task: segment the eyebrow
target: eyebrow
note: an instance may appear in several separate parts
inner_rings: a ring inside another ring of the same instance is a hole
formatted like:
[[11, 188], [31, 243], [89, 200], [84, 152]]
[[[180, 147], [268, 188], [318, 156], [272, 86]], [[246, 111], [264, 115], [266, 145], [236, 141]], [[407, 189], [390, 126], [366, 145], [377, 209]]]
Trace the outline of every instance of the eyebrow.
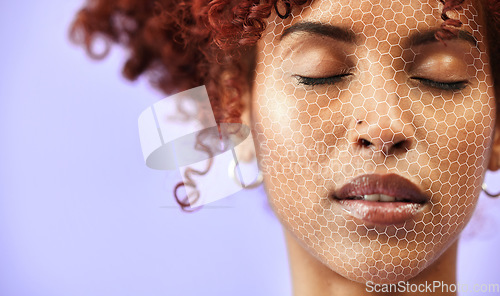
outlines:
[[[280, 40], [293, 33], [299, 32], [303, 32], [325, 36], [341, 41], [349, 43], [355, 43], [356, 35], [352, 30], [333, 25], [315, 22], [299, 22], [284, 30], [284, 31], [280, 37]], [[409, 36], [410, 43], [412, 46], [416, 46], [439, 41], [434, 35], [441, 29], [433, 29], [422, 32], [417, 32]], [[470, 32], [463, 30], [458, 30], [456, 35], [452, 36], [451, 40], [457, 39], [466, 41], [477, 47], [478, 41]]]
[[281, 40], [288, 35], [298, 32], [304, 32], [329, 37], [339, 41], [350, 43], [354, 43], [356, 38], [355, 34], [352, 30], [333, 25], [315, 22], [300, 22], [291, 26], [284, 31], [280, 37], [280, 41]]
[[[434, 36], [440, 29], [434, 29], [421, 32], [417, 32], [409, 36], [410, 45], [413, 46], [423, 45], [429, 43], [436, 42], [440, 41]], [[470, 43], [476, 47], [478, 42], [476, 39], [470, 32], [463, 30], [458, 30], [456, 35], [451, 36], [450, 40], [455, 40], [457, 39], [466, 41]]]

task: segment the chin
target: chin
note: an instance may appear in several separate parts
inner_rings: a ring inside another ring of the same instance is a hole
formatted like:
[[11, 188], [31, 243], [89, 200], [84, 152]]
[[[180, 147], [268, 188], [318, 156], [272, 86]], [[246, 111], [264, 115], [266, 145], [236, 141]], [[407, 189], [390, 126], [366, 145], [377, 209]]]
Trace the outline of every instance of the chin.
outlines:
[[[431, 231], [425, 232], [421, 222], [417, 223], [408, 223], [396, 226], [392, 225], [385, 225], [369, 226], [361, 224], [355, 220], [349, 220], [339, 215], [333, 216], [332, 225], [344, 225], [336, 228], [329, 228], [329, 232], [326, 238], [317, 234], [322, 230], [316, 229], [305, 235], [304, 230], [312, 228], [313, 224], [304, 227], [300, 226], [288, 216], [278, 215], [286, 211], [281, 210], [276, 212], [283, 225], [293, 236], [302, 248], [331, 270], [349, 280], [363, 284], [370, 282], [376, 284], [392, 284], [409, 281], [433, 266], [457, 239], [462, 228], [449, 229], [444, 227], [437, 229], [437, 233]], [[421, 235], [415, 235], [417, 229]], [[322, 220], [315, 217], [314, 220]]]

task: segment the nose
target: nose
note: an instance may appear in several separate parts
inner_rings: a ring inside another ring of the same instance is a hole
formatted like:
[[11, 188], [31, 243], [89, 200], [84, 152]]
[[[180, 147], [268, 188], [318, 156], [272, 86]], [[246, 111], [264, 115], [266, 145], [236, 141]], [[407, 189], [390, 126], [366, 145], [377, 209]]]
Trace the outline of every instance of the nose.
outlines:
[[[402, 116], [402, 112], [393, 111], [381, 115], [374, 111], [368, 113], [365, 120], [357, 120], [356, 125], [352, 134], [351, 139], [352, 145], [359, 150], [369, 150], [375, 152], [381, 152], [387, 155], [395, 155], [403, 153], [412, 148], [414, 144], [414, 129], [410, 123], [405, 124]], [[399, 109], [396, 105], [390, 109], [396, 108]]]

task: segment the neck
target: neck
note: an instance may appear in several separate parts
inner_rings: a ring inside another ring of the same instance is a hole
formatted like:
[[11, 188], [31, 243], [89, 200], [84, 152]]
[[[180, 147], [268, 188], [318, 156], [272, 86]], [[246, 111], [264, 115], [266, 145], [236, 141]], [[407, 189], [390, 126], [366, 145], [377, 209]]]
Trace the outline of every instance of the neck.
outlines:
[[[340, 295], [344, 296], [359, 295], [392, 295], [396, 296], [417, 295], [422, 295], [422, 293], [401, 292], [387, 293], [377, 292], [367, 293], [371, 289], [367, 285], [349, 280], [336, 273], [315, 258], [296, 241], [289, 232], [285, 230], [285, 235], [288, 249], [294, 296], [305, 296], [309, 295], [322, 296], [333, 296]], [[457, 242], [455, 242], [432, 264], [415, 277], [408, 281], [409, 285], [432, 284], [435, 280], [448, 285], [456, 284], [456, 264]], [[432, 295], [457, 295], [444, 290], [442, 294], [440, 289], [436, 289]]]

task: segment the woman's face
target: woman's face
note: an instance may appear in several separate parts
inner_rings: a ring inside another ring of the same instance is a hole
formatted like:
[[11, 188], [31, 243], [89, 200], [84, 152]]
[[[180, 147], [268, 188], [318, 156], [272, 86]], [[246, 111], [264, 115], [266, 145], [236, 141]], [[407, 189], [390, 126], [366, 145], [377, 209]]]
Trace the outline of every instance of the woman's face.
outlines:
[[495, 107], [491, 73], [486, 52], [485, 35], [478, 6], [466, 1], [462, 11], [447, 14], [464, 22], [459, 35], [445, 44], [434, 39], [434, 34], [441, 24], [442, 4], [436, 0], [367, 1], [355, 0], [316, 0], [309, 6], [293, 12], [292, 17], [284, 21], [272, 15], [269, 25], [258, 45], [256, 76], [252, 94], [252, 120], [258, 136], [258, 155], [270, 203], [282, 223], [308, 251], [337, 273], [356, 281], [390, 282], [404, 280], [415, 276], [443, 253], [463, 229], [473, 212], [487, 165], [495, 119]]

